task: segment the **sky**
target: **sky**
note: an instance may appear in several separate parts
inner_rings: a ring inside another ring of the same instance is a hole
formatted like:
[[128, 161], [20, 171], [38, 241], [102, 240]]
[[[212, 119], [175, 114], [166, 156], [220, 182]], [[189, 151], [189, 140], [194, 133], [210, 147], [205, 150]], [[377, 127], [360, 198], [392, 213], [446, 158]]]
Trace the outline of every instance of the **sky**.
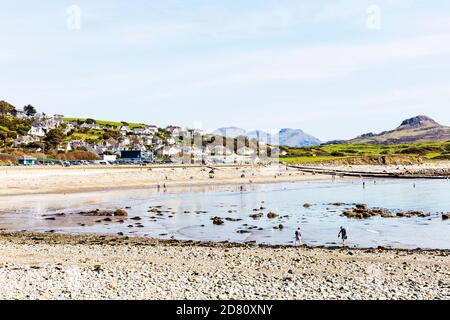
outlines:
[[19, 108], [29, 104], [48, 114], [154, 124], [161, 126], [172, 124], [209, 130], [230, 126], [271, 131], [281, 128], [300, 128], [324, 141], [351, 138], [366, 132], [378, 132], [395, 128], [406, 118], [424, 114], [450, 126], [450, 2], [446, 0], [328, 0], [136, 0], [10, 1], [0, 0], [0, 99], [6, 100]]

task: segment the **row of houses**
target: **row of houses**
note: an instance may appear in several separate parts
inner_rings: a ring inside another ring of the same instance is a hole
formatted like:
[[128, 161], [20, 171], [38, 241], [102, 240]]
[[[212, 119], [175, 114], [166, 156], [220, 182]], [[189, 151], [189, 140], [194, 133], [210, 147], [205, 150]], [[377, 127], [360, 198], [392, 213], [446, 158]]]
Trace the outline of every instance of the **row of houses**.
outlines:
[[204, 143], [213, 135], [207, 135], [201, 129], [183, 128], [171, 125], [160, 130], [155, 124], [136, 127], [131, 127], [125, 124], [118, 127], [98, 124], [94, 121], [80, 123], [76, 121], [64, 121], [64, 116], [60, 115], [49, 116], [38, 114], [33, 119], [32, 125], [27, 135], [18, 137], [13, 143], [14, 147], [30, 146], [31, 151], [42, 151], [38, 145], [51, 129], [63, 128], [64, 133], [68, 134], [73, 130], [79, 129], [94, 130], [102, 130], [106, 133], [112, 130], [120, 132], [98, 143], [88, 139], [75, 139], [62, 143], [58, 149], [65, 152], [76, 150], [84, 150], [108, 157], [126, 157], [130, 153], [139, 153], [142, 158], [151, 159], [155, 157], [164, 159], [169, 158], [184, 162], [247, 162], [254, 162], [261, 157], [276, 154], [281, 151], [277, 148], [269, 146], [262, 142], [251, 145], [241, 143], [238, 147], [235, 143], [230, 146], [226, 145], [226, 139], [211, 139], [212, 143]]

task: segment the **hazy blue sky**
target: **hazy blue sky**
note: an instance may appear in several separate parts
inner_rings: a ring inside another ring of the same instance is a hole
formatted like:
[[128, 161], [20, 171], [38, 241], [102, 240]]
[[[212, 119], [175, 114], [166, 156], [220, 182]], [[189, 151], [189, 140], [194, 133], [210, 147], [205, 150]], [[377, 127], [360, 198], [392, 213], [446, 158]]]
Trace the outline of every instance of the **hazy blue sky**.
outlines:
[[[0, 99], [6, 99], [18, 107], [31, 103], [44, 112], [104, 119], [153, 123], [158, 125], [177, 124], [185, 126], [202, 126], [207, 129], [233, 125], [249, 129], [300, 128], [324, 140], [352, 137], [368, 131], [377, 132], [395, 127], [405, 118], [424, 113], [445, 124], [450, 124], [450, 2], [446, 0], [419, 1], [409, 0], [352, 1], [288, 0], [140, 0], [118, 1], [114, 0], [64, 1], [47, 0], [35, 1], [1, 1], [0, 20]], [[76, 29], [76, 14], [66, 12], [70, 4], [81, 8], [80, 29]], [[375, 11], [367, 11], [372, 4], [381, 9], [380, 20]]]

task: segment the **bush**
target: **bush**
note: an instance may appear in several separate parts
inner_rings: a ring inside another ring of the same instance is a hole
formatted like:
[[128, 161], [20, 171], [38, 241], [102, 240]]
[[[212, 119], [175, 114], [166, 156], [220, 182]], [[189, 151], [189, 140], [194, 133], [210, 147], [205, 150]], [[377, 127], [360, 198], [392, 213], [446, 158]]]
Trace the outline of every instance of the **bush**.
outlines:
[[341, 151], [343, 152], [353, 154], [357, 154], [358, 152], [357, 150], [349, 149], [345, 149]]
[[336, 157], [342, 157], [346, 155], [345, 153], [337, 151], [335, 151], [331, 153], [331, 156]]
[[90, 124], [96, 124], [97, 123], [96, 120], [89, 118], [88, 117], [85, 121], [85, 123]]
[[407, 154], [426, 155], [427, 153], [434, 152], [441, 152], [444, 150], [443, 149], [439, 147], [425, 146], [423, 147], [409, 147], [400, 151], [400, 154]]
[[443, 154], [432, 158], [434, 160], [450, 160], [450, 155], [448, 152], [447, 154]]

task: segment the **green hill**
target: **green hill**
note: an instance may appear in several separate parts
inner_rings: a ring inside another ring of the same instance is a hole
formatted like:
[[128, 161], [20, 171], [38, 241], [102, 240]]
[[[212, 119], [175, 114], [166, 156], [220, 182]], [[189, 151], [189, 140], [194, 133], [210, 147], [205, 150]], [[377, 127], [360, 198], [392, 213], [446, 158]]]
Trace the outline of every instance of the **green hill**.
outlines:
[[432, 119], [426, 116], [419, 116], [403, 121], [400, 126], [393, 130], [383, 132], [379, 134], [368, 133], [345, 142], [350, 143], [365, 144], [363, 143], [374, 144], [391, 144], [414, 143], [431, 142], [450, 141], [450, 127], [441, 125]]
[[307, 163], [324, 162], [341, 159], [345, 159], [362, 157], [385, 156], [406, 156], [425, 159], [426, 160], [450, 160], [450, 142], [426, 142], [428, 143], [405, 144], [391, 144], [387, 145], [373, 144], [331, 144], [314, 147], [296, 148], [282, 148], [287, 154], [279, 160], [288, 163]]

